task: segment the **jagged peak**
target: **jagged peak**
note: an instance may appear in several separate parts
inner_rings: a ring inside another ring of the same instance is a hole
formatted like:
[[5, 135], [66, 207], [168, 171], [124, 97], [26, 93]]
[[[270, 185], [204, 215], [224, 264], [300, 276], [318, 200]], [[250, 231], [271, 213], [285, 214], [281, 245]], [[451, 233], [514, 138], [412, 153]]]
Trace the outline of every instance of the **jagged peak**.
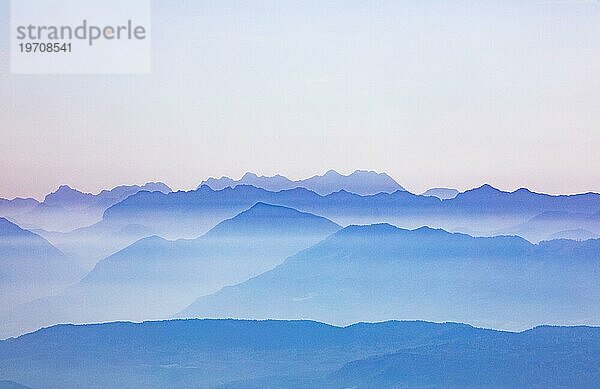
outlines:
[[251, 172], [246, 172], [241, 178], [242, 180], [252, 178], [256, 178], [260, 177], [255, 173]]

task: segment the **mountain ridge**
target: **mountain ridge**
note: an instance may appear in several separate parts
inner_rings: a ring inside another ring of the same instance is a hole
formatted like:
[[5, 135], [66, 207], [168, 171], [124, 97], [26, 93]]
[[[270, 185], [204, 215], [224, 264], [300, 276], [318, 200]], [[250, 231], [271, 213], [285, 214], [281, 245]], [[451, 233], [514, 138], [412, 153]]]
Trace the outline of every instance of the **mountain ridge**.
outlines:
[[45, 298], [17, 307], [6, 315], [5, 323], [0, 327], [0, 333], [9, 335], [59, 322], [87, 322], [129, 319], [146, 320], [165, 317], [172, 313], [174, 307], [181, 309], [188, 305], [199, 295], [211, 293], [227, 285], [237, 283], [262, 273], [275, 267], [287, 257], [315, 244], [339, 229], [338, 225], [324, 218], [285, 207], [259, 203], [234, 217], [223, 221], [201, 237], [194, 239], [167, 240], [158, 236], [144, 238], [108, 257], [103, 259], [79, 282], [56, 296]]
[[[600, 324], [600, 307], [593, 296], [600, 296], [600, 288], [593, 277], [600, 271], [600, 239], [581, 242], [562, 240], [533, 244], [517, 236], [477, 237], [424, 227], [414, 230], [402, 229], [386, 224], [367, 226], [348, 226], [318, 244], [289, 258], [276, 268], [242, 283], [226, 287], [214, 294], [202, 297], [173, 317], [227, 317], [253, 319], [291, 319], [304, 318], [336, 324], [344, 324], [359, 321], [403, 320], [418, 318], [431, 321], [448, 321], [467, 322], [486, 327], [517, 329], [544, 323], [571, 324], [581, 323]], [[578, 307], [572, 306], [572, 301], [578, 301]]]
[[[161, 222], [151, 220], [148, 226], [164, 236], [175, 237], [179, 236], [190, 237], [204, 232], [219, 220], [231, 217], [257, 202], [286, 206], [302, 211], [325, 217], [341, 225], [378, 223], [385, 222], [408, 228], [414, 228], [424, 225], [441, 228], [450, 231], [465, 231], [473, 235], [488, 235], [515, 227], [546, 211], [565, 211], [589, 215], [591, 223], [597, 223], [600, 229], [600, 219], [595, 221], [591, 216], [600, 209], [600, 194], [590, 194], [555, 196], [520, 190], [512, 192], [504, 192], [487, 185], [464, 192], [451, 199], [441, 200], [435, 197], [421, 196], [402, 191], [362, 196], [342, 190], [323, 196], [306, 189], [298, 188], [273, 192], [247, 185], [241, 185], [216, 191], [204, 185], [194, 191], [166, 194], [141, 192], [107, 209], [104, 214], [104, 220], [116, 223], [130, 222], [144, 225], [148, 220], [147, 215], [152, 215]], [[539, 240], [539, 234], [525, 230], [518, 234], [528, 239]], [[587, 226], [579, 226], [594, 232], [595, 226]], [[542, 234], [542, 238], [566, 228]], [[165, 228], [172, 225], [174, 229], [170, 231]], [[179, 224], [174, 225], [176, 218]]]
[[43, 201], [39, 202], [33, 199], [0, 200], [0, 216], [8, 216], [27, 228], [34, 229], [42, 229], [47, 231], [66, 232], [90, 225], [100, 220], [105, 210], [132, 195], [141, 191], [160, 191], [171, 192], [170, 188], [163, 183], [150, 182], [143, 185], [123, 185], [107, 190], [103, 190], [97, 194], [85, 193], [66, 185], [61, 185], [54, 191], [46, 195]]
[[58, 388], [101, 387], [105, 388], [136, 387], [141, 382], [148, 388], [179, 387], [183, 388], [236, 387], [254, 388], [275, 387], [297, 388], [316, 387], [466, 387], [469, 383], [478, 387], [532, 387], [541, 382], [547, 387], [593, 387], [600, 378], [595, 359], [590, 357], [600, 352], [600, 327], [542, 327], [516, 333], [483, 329], [460, 323], [436, 323], [421, 321], [392, 321], [372, 323], [362, 323], [341, 327], [313, 321], [259, 321], [220, 319], [216, 320], [177, 320], [136, 323], [118, 322], [87, 325], [58, 325], [0, 342], [0, 373], [7, 379], [33, 387]]
[[215, 178], [211, 177], [201, 183], [199, 187], [205, 185], [214, 190], [219, 190], [240, 185], [250, 185], [271, 191], [277, 192], [283, 190], [301, 187], [313, 191], [318, 194], [325, 195], [342, 190], [361, 195], [367, 195], [379, 193], [391, 193], [398, 190], [405, 191], [405, 189], [386, 173], [378, 173], [374, 171], [361, 170], [357, 170], [347, 175], [342, 175], [334, 170], [330, 170], [322, 175], [316, 175], [309, 178], [297, 180], [292, 180], [279, 174], [272, 176], [260, 176], [251, 172], [246, 172], [238, 181], [228, 177]]

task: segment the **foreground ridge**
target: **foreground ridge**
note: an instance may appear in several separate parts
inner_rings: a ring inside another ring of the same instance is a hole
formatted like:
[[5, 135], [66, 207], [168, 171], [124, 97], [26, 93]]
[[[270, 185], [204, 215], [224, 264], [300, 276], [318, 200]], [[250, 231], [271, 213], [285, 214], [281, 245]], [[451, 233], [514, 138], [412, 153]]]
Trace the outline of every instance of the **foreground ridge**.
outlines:
[[376, 323], [358, 323], [343, 328], [313, 321], [257, 321], [224, 319], [212, 320], [188, 319], [137, 323], [124, 322], [84, 325], [57, 325], [15, 338], [0, 342], [0, 376], [26, 386], [52, 388], [99, 387], [112, 388], [134, 386], [140, 381], [148, 388], [171, 387], [286, 387], [297, 388], [309, 386], [326, 387], [458, 387], [471, 386], [522, 387], [542, 384], [546, 387], [592, 387], [600, 378], [597, 355], [600, 351], [600, 327], [558, 327], [542, 326], [518, 333], [477, 328], [461, 323], [435, 323], [419, 321], [392, 321]]

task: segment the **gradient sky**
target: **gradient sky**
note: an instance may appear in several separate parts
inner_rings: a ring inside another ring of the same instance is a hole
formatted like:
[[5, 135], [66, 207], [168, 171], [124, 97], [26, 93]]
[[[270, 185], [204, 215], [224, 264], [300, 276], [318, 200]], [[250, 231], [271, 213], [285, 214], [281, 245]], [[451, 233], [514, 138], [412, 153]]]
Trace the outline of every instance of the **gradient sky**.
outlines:
[[41, 196], [63, 183], [91, 192], [121, 184], [161, 180], [177, 189], [193, 188], [206, 176], [239, 176], [246, 171], [302, 178], [333, 168], [346, 173], [358, 168], [386, 171], [409, 190], [419, 192], [435, 185], [466, 189], [487, 182], [504, 189], [523, 187], [556, 194], [600, 190], [600, 2], [596, 1], [351, 1], [243, 1], [153, 0], [153, 69], [150, 75], [9, 75], [9, 1], [0, 0], [0, 197]]

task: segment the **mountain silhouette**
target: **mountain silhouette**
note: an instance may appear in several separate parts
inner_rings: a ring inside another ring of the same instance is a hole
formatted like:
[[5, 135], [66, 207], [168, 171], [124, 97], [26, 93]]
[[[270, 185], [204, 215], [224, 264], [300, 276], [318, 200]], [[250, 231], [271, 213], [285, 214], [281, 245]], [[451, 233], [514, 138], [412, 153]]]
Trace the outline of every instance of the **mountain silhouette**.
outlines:
[[424, 196], [431, 196], [436, 197], [443, 200], [451, 199], [455, 197], [460, 193], [457, 189], [447, 188], [432, 188], [421, 194]]
[[200, 298], [176, 317], [219, 317], [291, 319], [303, 318], [337, 324], [347, 324], [359, 321], [401, 320], [417, 318], [434, 321], [449, 320], [502, 329], [521, 329], [544, 323], [565, 324], [587, 323], [600, 324], [600, 288], [595, 277], [600, 271], [600, 239], [581, 242], [561, 240], [534, 245], [518, 237], [479, 238], [427, 228], [404, 230], [385, 224], [367, 226], [349, 226], [324, 241], [287, 259], [284, 263], [272, 270], [238, 285], [227, 287], [212, 295]]
[[[165, 194], [140, 192], [106, 210], [102, 222], [115, 226], [121, 226], [132, 223], [146, 226], [160, 235], [171, 239], [196, 237], [202, 234], [222, 220], [233, 216], [257, 202], [262, 202], [285, 206], [325, 217], [341, 225], [386, 223], [413, 229], [425, 225], [454, 232], [467, 232], [472, 235], [485, 236], [512, 229], [545, 212], [566, 212], [574, 214], [583, 214], [591, 218], [600, 208], [600, 195], [591, 193], [578, 195], [556, 196], [536, 193], [523, 189], [512, 192], [505, 192], [487, 185], [458, 194], [455, 198], [442, 201], [436, 197], [415, 195], [405, 191], [362, 196], [341, 190], [323, 197], [304, 188], [298, 188], [274, 192], [246, 185], [216, 191], [204, 185], [194, 191]], [[552, 234], [566, 229], [557, 225], [561, 228], [543, 232], [541, 240]], [[526, 229], [521, 232], [527, 237], [539, 235]], [[585, 226], [574, 225], [568, 229], [584, 228], [595, 231]]]
[[42, 203], [32, 199], [0, 200], [0, 216], [8, 216], [30, 229], [40, 229], [51, 231], [67, 232], [82, 227], [90, 225], [100, 220], [104, 211], [111, 206], [140, 191], [157, 191], [166, 193], [171, 192], [170, 188], [162, 183], [148, 183], [144, 185], [119, 186], [109, 190], [104, 190], [97, 194], [84, 193], [65, 185], [60, 186], [57, 190], [47, 195]]
[[[83, 268], [90, 269], [98, 261], [126, 247], [141, 238], [158, 235], [168, 239], [193, 239], [202, 235], [223, 220], [234, 216], [258, 202], [284, 206], [325, 217], [340, 225], [387, 223], [404, 228], [414, 229], [425, 225], [453, 232], [463, 232], [474, 236], [517, 235], [534, 242], [539, 242], [563, 231], [582, 229], [600, 235], [600, 217], [595, 216], [600, 208], [600, 196], [596, 194], [557, 196], [534, 193], [524, 189], [513, 192], [504, 192], [487, 185], [459, 194], [455, 198], [442, 201], [436, 197], [415, 195], [405, 191], [364, 196], [341, 190], [323, 197], [304, 188], [298, 188], [273, 192], [247, 185], [241, 185], [216, 191], [205, 185], [194, 191], [166, 193], [141, 191], [107, 209], [101, 221], [91, 226], [64, 233], [34, 230], [68, 255], [76, 257]], [[563, 220], [537, 222], [533, 219], [544, 214], [559, 214], [572, 215]]]
[[321, 195], [326, 195], [342, 190], [361, 195], [370, 195], [380, 193], [392, 193], [399, 190], [404, 191], [405, 189], [386, 173], [379, 173], [372, 171], [358, 170], [348, 175], [342, 175], [334, 170], [330, 170], [323, 175], [316, 175], [306, 179], [294, 181], [280, 175], [270, 176], [272, 177], [261, 176], [248, 172], [240, 180], [234, 180], [228, 177], [224, 177], [217, 179], [212, 177], [207, 180], [202, 182], [200, 186], [206, 185], [215, 190], [221, 190], [227, 188], [233, 188], [239, 185], [248, 185], [274, 192], [301, 187], [312, 191]]
[[174, 310], [182, 309], [191, 303], [197, 296], [215, 292], [224, 286], [241, 282], [275, 267], [287, 257], [315, 244], [340, 229], [336, 224], [324, 218], [283, 207], [259, 203], [235, 217], [222, 222], [202, 237], [192, 240], [169, 241], [156, 236], [143, 239], [98, 263], [90, 273], [78, 283], [57, 296], [42, 299], [17, 308], [6, 317], [5, 333], [13, 334], [41, 326], [62, 322], [89, 322], [115, 320], [144, 320], [169, 316]]
[[4, 218], [0, 218], [0, 311], [6, 310], [26, 301], [30, 301], [49, 294], [56, 293], [71, 283], [75, 282], [83, 275], [82, 270], [75, 265], [61, 252], [41, 237], [20, 227]]
[[90, 270], [97, 261], [127, 246], [140, 239], [155, 234], [152, 229], [142, 225], [133, 223], [120, 224], [114, 227], [100, 222], [103, 213], [106, 209], [133, 194], [143, 191], [171, 192], [170, 188], [162, 183], [148, 183], [142, 186], [119, 186], [109, 190], [104, 190], [95, 195], [81, 192], [65, 185], [61, 186], [54, 192], [46, 196], [44, 202], [40, 203], [32, 199], [0, 200], [0, 214], [13, 215], [12, 219], [50, 242], [66, 254], [85, 270]]
[[131, 195], [141, 191], [147, 191], [152, 192], [157, 191], [163, 193], [168, 193], [172, 191], [168, 186], [162, 183], [147, 183], [143, 185], [118, 186], [110, 190], [103, 190], [99, 193], [95, 195], [90, 193], [84, 193], [65, 185], [60, 186], [56, 191], [49, 194], [45, 197], [43, 203], [48, 206], [55, 206], [70, 210], [74, 209], [79, 210], [94, 206], [107, 207], [121, 201]]
[[600, 351], [600, 329], [591, 327], [541, 327], [517, 333], [488, 330], [455, 323], [401, 322], [361, 323], [346, 327], [337, 327], [310, 321], [184, 320], [137, 323], [109, 323], [90, 325], [58, 325], [13, 339], [0, 341], [0, 374], [8, 379], [38, 388], [110, 388], [138, 387], [142, 382], [144, 388], [241, 388], [345, 388], [389, 388], [535, 387], [556, 388], [563, 387], [594, 388], [600, 379], [596, 356]]

